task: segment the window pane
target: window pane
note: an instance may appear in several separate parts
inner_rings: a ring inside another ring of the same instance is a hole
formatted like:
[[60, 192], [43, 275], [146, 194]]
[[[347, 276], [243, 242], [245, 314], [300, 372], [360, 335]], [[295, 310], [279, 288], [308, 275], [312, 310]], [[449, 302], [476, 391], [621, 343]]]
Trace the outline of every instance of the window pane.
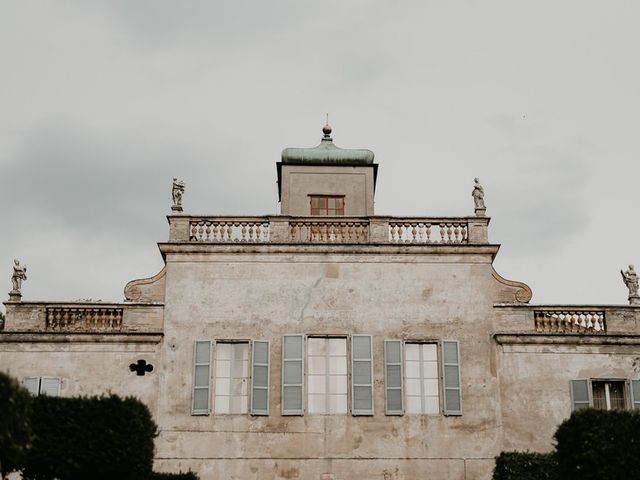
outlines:
[[326, 378], [324, 375], [318, 376], [320, 375], [309, 375], [307, 381], [308, 393], [313, 394], [322, 394], [326, 393]]
[[200, 365], [195, 367], [195, 387], [208, 387], [209, 383], [210, 374], [209, 365]]
[[437, 361], [437, 345], [435, 344], [424, 344], [423, 346], [422, 344], [423, 350], [423, 360], [426, 361]]
[[392, 411], [402, 411], [402, 397], [400, 389], [394, 389], [392, 390], [387, 390], [386, 394], [387, 396], [387, 410]]
[[284, 410], [298, 410], [302, 409], [302, 387], [298, 386], [285, 386], [283, 389], [284, 392], [283, 399]]
[[423, 365], [424, 377], [427, 378], [438, 378], [438, 367], [436, 362], [424, 362]]
[[248, 361], [244, 360], [239, 360], [235, 359], [232, 364], [233, 365], [232, 372], [232, 377], [237, 378], [247, 378], [248, 376], [249, 365]]
[[268, 372], [268, 366], [255, 366], [253, 374], [253, 386], [267, 386]]
[[316, 414], [322, 414], [327, 413], [326, 399], [324, 394], [320, 395], [314, 394], [308, 396], [308, 409], [309, 413]]
[[231, 382], [229, 378], [215, 378], [215, 395], [229, 395], [230, 393]]
[[438, 414], [440, 410], [439, 409], [439, 397], [434, 397], [430, 396], [425, 398], [425, 412], [423, 413], [430, 414]]
[[609, 382], [609, 389], [611, 409], [614, 410], [625, 410], [626, 406], [624, 395], [624, 382]]
[[455, 366], [448, 365], [444, 367], [445, 381], [445, 387], [459, 387], [458, 368], [459, 367]]
[[420, 396], [407, 396], [406, 401], [406, 412], [409, 414], [422, 414], [422, 404]]
[[420, 378], [420, 364], [419, 362], [411, 361], [407, 361], [405, 365], [405, 376], [408, 378]]
[[371, 384], [371, 363], [368, 361], [365, 362], [361, 361], [354, 361], [353, 366], [353, 372], [352, 372], [354, 384]]
[[307, 338], [307, 354], [310, 356], [324, 356], [326, 353], [326, 338]]
[[216, 357], [216, 363], [215, 374], [216, 378], [229, 378], [231, 375], [231, 360], [218, 360]]
[[458, 411], [461, 409], [460, 400], [460, 394], [459, 390], [455, 389], [455, 390], [451, 389], [451, 390], [447, 389], [445, 392], [445, 399], [447, 407], [447, 410], [452, 411]]
[[443, 355], [445, 363], [458, 363], [458, 359], [457, 344], [454, 342], [443, 342]]
[[359, 410], [372, 410], [372, 404], [371, 387], [364, 387], [354, 386], [354, 409]]
[[194, 389], [194, 403], [193, 407], [195, 411], [196, 410], [204, 411], [208, 409], [208, 389], [207, 388], [203, 389]]
[[401, 387], [401, 369], [400, 365], [387, 365], [387, 387]]
[[285, 358], [302, 358], [302, 336], [284, 336], [284, 354]]
[[346, 357], [329, 357], [329, 374], [336, 375], [347, 375], [347, 361]]
[[423, 389], [424, 387], [424, 394], [427, 395], [437, 395], [438, 393], [438, 380], [436, 379], [426, 379], [422, 382], [424, 382]]
[[347, 401], [347, 394], [343, 395], [329, 395], [329, 413], [334, 414], [345, 414], [348, 412]]
[[401, 363], [400, 346], [400, 341], [385, 341], [386, 351], [386, 361], [389, 363]]
[[[607, 410], [605, 387], [605, 382], [592, 382], [593, 398], [593, 408]], [[574, 399], [576, 394], [574, 389]]]
[[329, 376], [329, 392], [332, 394], [347, 394], [347, 375], [341, 376]]
[[317, 374], [324, 375], [326, 372], [326, 358], [323, 356], [308, 357], [308, 370], [309, 374]]
[[210, 363], [210, 341], [204, 342], [196, 342], [196, 363]]
[[411, 395], [420, 396], [421, 394], [420, 379], [411, 379], [407, 378], [406, 380], [405, 378], [405, 390], [407, 395]]
[[229, 396], [217, 396], [216, 394], [214, 405], [214, 413], [227, 414], [231, 413], [230, 408]]
[[231, 394], [235, 396], [248, 395], [247, 388], [247, 383], [245, 379], [231, 379]]
[[253, 353], [254, 359], [254, 363], [264, 364], [268, 363], [268, 342], [256, 341], [253, 345], [254, 350]]
[[216, 351], [215, 353], [216, 359], [223, 360], [230, 360], [231, 358], [231, 344], [229, 343], [217, 343], [216, 346]]
[[268, 392], [266, 389], [254, 389], [253, 396], [253, 406], [254, 410], [266, 410], [267, 406]]
[[371, 358], [371, 337], [362, 337], [356, 336], [352, 338], [353, 346], [353, 359], [363, 359], [367, 360]]
[[346, 356], [346, 338], [333, 338], [328, 340], [329, 346], [329, 355], [336, 356], [334, 355]]
[[248, 347], [248, 343], [237, 343], [233, 345], [233, 359], [240, 361], [249, 361], [248, 354], [249, 350]]
[[419, 353], [420, 345], [418, 344], [412, 344], [408, 343], [410, 344], [405, 344], [405, 359], [408, 361], [412, 360], [416, 361], [420, 360], [420, 351]]
[[287, 361], [284, 365], [284, 384], [298, 384], [302, 383], [302, 361]]

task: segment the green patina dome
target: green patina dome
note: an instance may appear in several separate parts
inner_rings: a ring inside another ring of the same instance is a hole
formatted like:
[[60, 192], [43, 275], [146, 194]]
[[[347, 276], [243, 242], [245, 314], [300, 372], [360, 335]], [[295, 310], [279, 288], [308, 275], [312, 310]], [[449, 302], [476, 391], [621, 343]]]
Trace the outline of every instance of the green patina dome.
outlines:
[[362, 165], [369, 165], [373, 164], [374, 158], [374, 154], [371, 150], [365, 149], [343, 149], [336, 146], [333, 141], [330, 135], [332, 131], [330, 125], [324, 125], [323, 130], [324, 136], [318, 146], [310, 148], [287, 148], [282, 151], [281, 159], [283, 164], [338, 165], [347, 165], [351, 166]]

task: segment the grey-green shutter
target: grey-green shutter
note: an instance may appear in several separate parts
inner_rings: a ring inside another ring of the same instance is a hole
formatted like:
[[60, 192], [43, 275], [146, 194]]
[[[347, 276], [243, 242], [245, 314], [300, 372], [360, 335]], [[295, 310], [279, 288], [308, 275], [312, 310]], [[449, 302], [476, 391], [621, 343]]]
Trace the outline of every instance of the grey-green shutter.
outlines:
[[571, 380], [571, 394], [572, 410], [577, 411], [581, 409], [591, 407], [591, 395], [589, 383], [590, 382], [586, 379]]
[[304, 388], [304, 339], [303, 335], [285, 335], [283, 338], [282, 353], [282, 415], [304, 415], [304, 404], [303, 400]]
[[630, 387], [631, 395], [631, 405], [632, 409], [640, 409], [640, 380], [631, 380], [631, 389]]
[[60, 386], [60, 379], [52, 377], [42, 377], [40, 381], [40, 394], [43, 395], [53, 396], [55, 397], [59, 396]]
[[352, 415], [374, 415], [373, 402], [373, 352], [372, 337], [369, 335], [352, 335], [351, 340], [352, 372], [351, 370], [352, 390]]
[[399, 340], [384, 340], [385, 371], [385, 413], [388, 415], [403, 415], [404, 411], [403, 406], [403, 378], [402, 355], [402, 342]]
[[193, 393], [192, 410], [192, 415], [209, 415], [211, 406], [211, 372], [212, 342], [209, 340], [200, 340], [195, 342], [194, 351]]
[[251, 402], [251, 413], [254, 415], [269, 415], [269, 396], [270, 374], [269, 369], [270, 345], [268, 341], [260, 341], [256, 340], [252, 342], [252, 379]]
[[459, 345], [457, 341], [443, 341], [443, 372], [444, 394], [444, 415], [462, 415], [462, 407], [461, 384], [460, 368]]
[[35, 396], [39, 394], [40, 386], [40, 377], [27, 377], [22, 380], [22, 385], [28, 390], [30, 394]]

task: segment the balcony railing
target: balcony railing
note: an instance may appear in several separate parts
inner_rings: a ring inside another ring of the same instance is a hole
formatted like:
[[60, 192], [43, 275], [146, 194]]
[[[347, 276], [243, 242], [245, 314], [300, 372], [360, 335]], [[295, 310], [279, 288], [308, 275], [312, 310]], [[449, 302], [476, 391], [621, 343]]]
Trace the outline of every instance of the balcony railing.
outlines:
[[207, 243], [247, 243], [252, 244], [273, 243], [365, 244], [450, 245], [467, 244], [488, 244], [488, 217], [363, 217], [273, 216], [257, 217], [205, 216], [170, 215], [170, 242]]
[[605, 310], [548, 310], [535, 310], [534, 315], [535, 331], [543, 333], [605, 333], [606, 329], [605, 314]]
[[53, 331], [116, 331], [121, 330], [123, 317], [123, 307], [96, 305], [95, 307], [91, 306], [46, 307], [46, 330]]

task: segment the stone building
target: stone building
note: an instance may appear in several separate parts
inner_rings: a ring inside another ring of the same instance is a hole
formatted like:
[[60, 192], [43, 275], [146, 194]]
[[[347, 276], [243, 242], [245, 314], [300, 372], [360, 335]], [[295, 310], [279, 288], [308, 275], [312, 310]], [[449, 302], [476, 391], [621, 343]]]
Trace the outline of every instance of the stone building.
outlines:
[[[640, 317], [637, 305], [530, 305], [531, 291], [526, 284], [504, 279], [491, 266], [500, 246], [490, 242], [482, 189], [476, 181], [474, 214], [466, 217], [394, 217], [374, 215], [374, 198], [378, 169], [372, 151], [340, 149], [334, 145], [328, 125], [317, 148], [286, 148], [277, 167], [281, 214], [259, 217], [193, 215], [181, 212], [184, 185], [174, 180], [174, 205], [169, 220], [169, 240], [158, 245], [166, 266], [153, 277], [128, 283], [123, 303], [22, 301], [19, 284], [6, 303], [6, 324], [0, 336], [0, 368], [21, 379], [34, 394], [87, 395], [109, 392], [140, 397], [150, 408], [161, 431], [156, 443], [156, 469], [162, 471], [195, 470], [204, 479], [490, 479], [495, 455], [504, 450], [550, 451], [555, 427], [577, 407], [632, 408], [640, 405], [639, 370]], [[638, 279], [627, 271], [633, 303]]]

